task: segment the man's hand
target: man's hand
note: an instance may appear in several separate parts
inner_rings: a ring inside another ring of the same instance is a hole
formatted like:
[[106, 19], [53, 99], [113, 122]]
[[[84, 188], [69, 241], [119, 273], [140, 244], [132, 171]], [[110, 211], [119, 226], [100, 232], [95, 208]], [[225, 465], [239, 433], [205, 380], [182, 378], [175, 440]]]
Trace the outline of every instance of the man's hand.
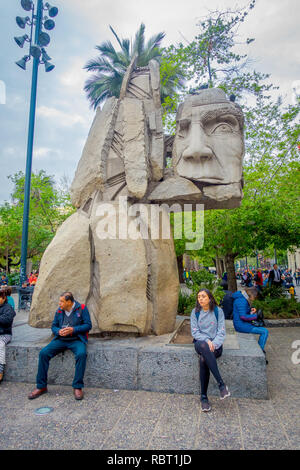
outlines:
[[213, 352], [214, 352], [215, 348], [213, 343], [209, 340], [207, 340], [207, 342], [209, 346], [210, 351]]
[[59, 335], [64, 337], [67, 336], [72, 335], [74, 330], [74, 328], [72, 327], [66, 327], [59, 330]]
[[255, 314], [256, 312], [256, 308], [251, 308], [251, 314]]

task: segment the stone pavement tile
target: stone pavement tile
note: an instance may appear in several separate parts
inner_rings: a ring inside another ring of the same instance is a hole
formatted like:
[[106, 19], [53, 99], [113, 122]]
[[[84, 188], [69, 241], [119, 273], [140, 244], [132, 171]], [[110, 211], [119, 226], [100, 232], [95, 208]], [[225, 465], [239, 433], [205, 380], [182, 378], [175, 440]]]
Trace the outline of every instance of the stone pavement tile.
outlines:
[[144, 449], [146, 448], [153, 433], [158, 419], [161, 413], [168, 395], [163, 393], [155, 393], [138, 391], [132, 393], [134, 398], [129, 404], [120, 418], [112, 431], [106, 439], [102, 449]]
[[173, 435], [164, 436], [156, 437], [158, 436], [153, 437], [150, 444], [147, 448], [147, 450], [191, 450], [191, 444], [190, 440], [183, 435], [178, 437], [176, 433], [171, 434]]
[[293, 392], [280, 397], [276, 396], [272, 401], [272, 404], [290, 443], [291, 448], [296, 449], [300, 449], [300, 403], [299, 388]]
[[173, 394], [169, 395], [150, 441], [148, 449], [166, 449], [169, 445], [169, 449], [185, 449], [192, 448], [196, 437], [197, 428], [199, 420], [199, 397], [194, 395], [183, 395]]
[[230, 397], [223, 401], [218, 398], [209, 398], [212, 409], [210, 412], [206, 413], [201, 412], [197, 437], [193, 449], [212, 450], [238, 450], [243, 449], [243, 445], [241, 431], [239, 416], [239, 412], [236, 400]]
[[[119, 419], [123, 411], [133, 399], [132, 393], [128, 391], [119, 391], [96, 389], [87, 389], [84, 400], [76, 401], [73, 396], [72, 387], [58, 386], [49, 386], [50, 391], [35, 400], [28, 400], [27, 395], [30, 390], [27, 384], [6, 384], [1, 390], [1, 398], [5, 403], [5, 407], [0, 407], [1, 419], [9, 423], [9, 437], [0, 440], [5, 443], [5, 448], [34, 449], [75, 449], [80, 448], [99, 449]], [[45, 406], [49, 406], [54, 408], [53, 412], [43, 416], [35, 416], [34, 409]], [[2, 429], [0, 420], [0, 436], [6, 437], [7, 428]], [[9, 396], [10, 400], [6, 400]]]
[[291, 447], [284, 429], [272, 404], [270, 401], [244, 400], [238, 399], [238, 404], [244, 447], [247, 450], [253, 450], [290, 449]]

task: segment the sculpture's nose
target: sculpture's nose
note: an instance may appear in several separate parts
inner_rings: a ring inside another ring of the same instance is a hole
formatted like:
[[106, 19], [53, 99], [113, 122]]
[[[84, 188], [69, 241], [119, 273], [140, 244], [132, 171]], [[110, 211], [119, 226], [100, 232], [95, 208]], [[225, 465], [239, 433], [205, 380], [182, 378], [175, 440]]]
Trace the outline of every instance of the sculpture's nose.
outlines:
[[184, 151], [182, 156], [186, 160], [195, 160], [199, 162], [203, 159], [210, 159], [213, 157], [213, 153], [208, 143], [208, 138], [205, 132], [199, 123], [192, 123], [191, 127], [189, 143], [188, 147]]

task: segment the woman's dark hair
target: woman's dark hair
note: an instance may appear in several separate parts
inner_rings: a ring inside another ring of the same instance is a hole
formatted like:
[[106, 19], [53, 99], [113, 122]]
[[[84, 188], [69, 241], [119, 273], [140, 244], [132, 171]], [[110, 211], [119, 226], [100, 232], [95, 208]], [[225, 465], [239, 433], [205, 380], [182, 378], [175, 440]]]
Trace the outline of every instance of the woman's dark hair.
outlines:
[[74, 302], [74, 297], [72, 293], [68, 291], [66, 293], [65, 291], [62, 295], [61, 293], [61, 297], [64, 297], [66, 301], [70, 301]]
[[197, 292], [196, 303], [195, 312], [200, 312], [200, 311], [202, 308], [199, 303], [198, 300], [198, 295], [199, 293], [204, 291], [208, 296], [210, 300], [209, 305], [209, 307], [210, 311], [214, 311], [214, 308], [218, 305], [213, 295], [208, 289], [204, 288], [202, 288]]
[[6, 289], [1, 289], [0, 292], [0, 298], [6, 299], [7, 297], [7, 293]]
[[2, 289], [6, 292], [6, 296], [11, 296], [12, 292], [12, 291], [11, 287], [6, 287]]

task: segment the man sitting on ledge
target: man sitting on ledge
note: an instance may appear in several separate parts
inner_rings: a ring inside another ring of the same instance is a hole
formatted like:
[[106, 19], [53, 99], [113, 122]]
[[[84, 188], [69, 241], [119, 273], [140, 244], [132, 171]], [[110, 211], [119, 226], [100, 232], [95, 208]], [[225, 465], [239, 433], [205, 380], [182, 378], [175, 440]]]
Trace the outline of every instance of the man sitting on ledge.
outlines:
[[75, 301], [72, 292], [65, 292], [60, 296], [59, 307], [55, 314], [51, 329], [55, 337], [47, 346], [40, 351], [37, 377], [36, 381], [37, 387], [34, 391], [29, 394], [28, 399], [34, 399], [47, 392], [47, 377], [50, 359], [69, 348], [75, 354], [75, 374], [73, 382], [74, 395], [76, 400], [80, 400], [84, 397], [82, 389], [84, 386], [83, 380], [86, 364], [86, 347], [88, 339], [88, 333], [92, 326], [90, 316], [86, 306]]

